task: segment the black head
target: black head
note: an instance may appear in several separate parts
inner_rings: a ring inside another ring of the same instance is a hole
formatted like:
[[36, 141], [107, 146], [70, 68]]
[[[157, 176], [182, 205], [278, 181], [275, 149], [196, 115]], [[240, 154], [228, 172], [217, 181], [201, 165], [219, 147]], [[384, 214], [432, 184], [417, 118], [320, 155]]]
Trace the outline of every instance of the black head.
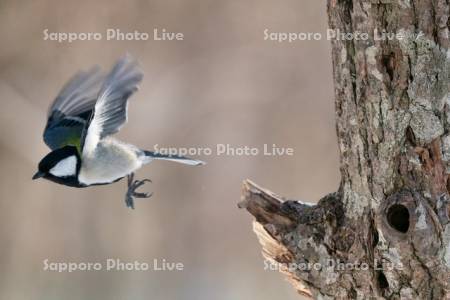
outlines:
[[39, 164], [37, 173], [34, 175], [32, 179], [37, 179], [42, 177], [55, 182], [65, 184], [71, 181], [76, 179], [80, 168], [81, 167], [80, 158], [76, 147], [72, 146], [65, 146], [65, 147], [55, 150], [46, 155], [40, 162]]

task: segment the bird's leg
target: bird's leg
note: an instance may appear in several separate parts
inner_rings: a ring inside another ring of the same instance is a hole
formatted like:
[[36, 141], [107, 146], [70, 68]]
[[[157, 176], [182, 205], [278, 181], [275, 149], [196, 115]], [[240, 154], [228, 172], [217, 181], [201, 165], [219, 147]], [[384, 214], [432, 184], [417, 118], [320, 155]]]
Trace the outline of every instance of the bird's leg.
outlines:
[[125, 202], [127, 206], [133, 209], [134, 209], [134, 197], [137, 198], [148, 198], [152, 196], [152, 193], [139, 193], [135, 190], [147, 182], [151, 182], [151, 180], [149, 179], [138, 180], [134, 180], [134, 173], [131, 173], [131, 174], [127, 176], [128, 189], [125, 198]]

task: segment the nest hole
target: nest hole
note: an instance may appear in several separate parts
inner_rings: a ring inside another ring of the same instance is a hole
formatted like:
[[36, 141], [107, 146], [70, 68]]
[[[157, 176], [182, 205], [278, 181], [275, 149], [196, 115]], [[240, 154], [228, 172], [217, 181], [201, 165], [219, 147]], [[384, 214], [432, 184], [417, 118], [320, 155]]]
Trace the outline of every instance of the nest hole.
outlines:
[[405, 233], [408, 231], [410, 224], [410, 217], [408, 209], [403, 205], [399, 204], [394, 204], [388, 209], [387, 216], [387, 220], [389, 225], [396, 230], [400, 232]]

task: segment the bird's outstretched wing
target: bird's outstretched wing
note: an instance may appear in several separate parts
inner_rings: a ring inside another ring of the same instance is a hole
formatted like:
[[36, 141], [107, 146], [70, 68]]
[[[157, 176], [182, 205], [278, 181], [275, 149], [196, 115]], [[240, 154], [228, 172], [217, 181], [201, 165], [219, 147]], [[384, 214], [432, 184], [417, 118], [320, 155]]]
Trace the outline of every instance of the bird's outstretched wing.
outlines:
[[99, 67], [95, 67], [86, 72], [81, 71], [74, 75], [62, 89], [48, 110], [48, 120], [43, 135], [44, 142], [53, 150], [60, 148], [67, 145], [72, 145], [77, 147], [81, 153], [81, 139], [83, 131], [89, 119], [96, 102], [97, 96], [104, 78], [101, 74]]
[[122, 126], [127, 122], [127, 100], [136, 90], [143, 77], [142, 73], [138, 67], [137, 63], [131, 56], [127, 55], [119, 60], [106, 78], [99, 92], [97, 101], [88, 124], [85, 129], [82, 139], [82, 153], [85, 154], [93, 151], [96, 147], [100, 139], [119, 131]]

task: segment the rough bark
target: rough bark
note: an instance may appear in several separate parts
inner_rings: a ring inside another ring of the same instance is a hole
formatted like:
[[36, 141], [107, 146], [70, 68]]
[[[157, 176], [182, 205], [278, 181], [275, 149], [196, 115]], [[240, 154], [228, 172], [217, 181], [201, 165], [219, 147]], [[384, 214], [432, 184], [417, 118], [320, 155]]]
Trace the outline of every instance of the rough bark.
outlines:
[[[329, 28], [342, 33], [369, 33], [369, 39], [332, 40], [332, 53], [337, 131], [340, 159], [341, 183], [338, 192], [326, 196], [313, 206], [297, 201], [286, 201], [248, 181], [244, 182], [243, 199], [239, 206], [245, 208], [256, 218], [254, 228], [263, 248], [263, 255], [268, 259], [278, 263], [300, 293], [317, 298], [358, 299], [376, 298], [397, 299], [450, 299], [450, 204], [448, 175], [450, 171], [450, 81], [449, 0], [398, 0], [394, 1], [328, 0]], [[400, 34], [402, 38], [378, 40], [374, 31]]]

